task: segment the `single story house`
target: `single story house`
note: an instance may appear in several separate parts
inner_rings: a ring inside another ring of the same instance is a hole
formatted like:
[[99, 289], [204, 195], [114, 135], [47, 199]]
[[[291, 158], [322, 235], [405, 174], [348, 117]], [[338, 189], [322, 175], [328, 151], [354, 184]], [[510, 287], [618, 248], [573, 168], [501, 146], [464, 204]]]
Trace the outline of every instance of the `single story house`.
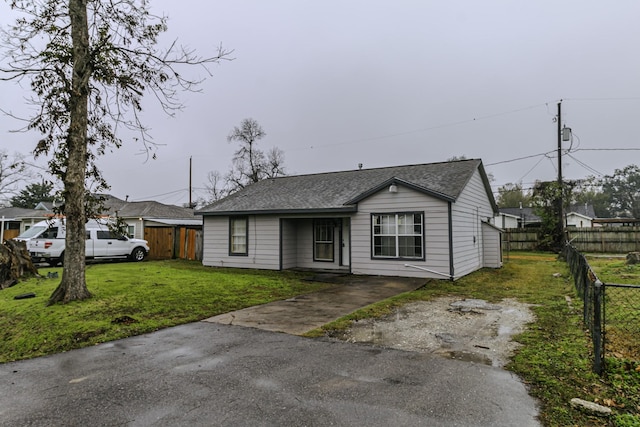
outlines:
[[199, 259], [201, 250], [199, 245], [202, 229], [202, 218], [194, 215], [194, 210], [174, 205], [169, 205], [154, 201], [127, 201], [108, 195], [102, 195], [105, 210], [103, 214], [113, 218], [119, 218], [127, 224], [127, 233], [129, 237], [144, 239], [149, 242], [150, 251], [148, 255], [149, 259], [169, 259], [173, 258], [190, 259]]
[[501, 230], [489, 223], [498, 211], [481, 159], [456, 161], [271, 178], [255, 183], [196, 212], [203, 217], [203, 265], [210, 266], [279, 270], [290, 269], [305, 269], [351, 273], [355, 274], [456, 279], [483, 267], [501, 268]]
[[520, 226], [521, 222], [520, 223], [521, 218], [515, 215], [507, 213], [501, 211], [494, 217], [493, 224], [502, 229], [518, 228]]
[[586, 203], [584, 204], [576, 204], [572, 205], [566, 210], [565, 219], [565, 223], [566, 227], [589, 228], [593, 227], [593, 220], [596, 216], [595, 213], [594, 206]]
[[2, 230], [2, 239], [7, 240], [16, 237], [28, 229], [36, 223], [51, 218], [52, 214], [49, 211], [42, 207], [38, 207], [38, 209], [32, 209], [13, 207], [6, 207], [4, 208], [0, 208], [0, 219]]
[[[100, 212], [101, 216], [113, 218], [118, 217], [127, 224], [126, 234], [132, 238], [138, 238], [147, 240], [150, 246], [149, 259], [169, 259], [173, 258], [194, 259], [200, 259], [201, 247], [202, 217], [195, 216], [192, 209], [163, 204], [155, 201], [146, 201], [130, 202], [110, 195], [98, 195], [102, 200], [104, 210]], [[0, 218], [5, 217], [2, 221], [4, 239], [15, 237], [28, 229], [36, 223], [54, 217], [53, 203], [48, 202], [39, 202], [35, 209], [9, 208], [0, 209]]]
[[[494, 219], [495, 224], [503, 229], [508, 228], [537, 227], [541, 225], [542, 220], [539, 216], [535, 214], [533, 207], [506, 207], [504, 208], [499, 208], [499, 214]], [[501, 221], [501, 216], [508, 219], [505, 220], [507, 227], [501, 227], [500, 223]]]
[[[497, 226], [503, 229], [529, 227], [536, 227], [541, 225], [542, 219], [536, 214], [534, 207], [515, 207], [513, 208], [499, 208], [499, 214], [495, 216], [493, 223]], [[593, 220], [595, 217], [595, 213], [593, 205], [587, 204], [574, 204], [565, 209], [565, 226], [568, 227], [588, 228], [593, 226]]]

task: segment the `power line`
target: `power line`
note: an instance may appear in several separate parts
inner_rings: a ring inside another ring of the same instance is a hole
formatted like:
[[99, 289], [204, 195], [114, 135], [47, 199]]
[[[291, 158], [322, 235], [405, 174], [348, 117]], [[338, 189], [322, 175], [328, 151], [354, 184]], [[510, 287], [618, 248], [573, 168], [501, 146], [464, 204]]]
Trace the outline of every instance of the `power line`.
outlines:
[[602, 101], [627, 101], [640, 100], [640, 97], [613, 97], [609, 98], [565, 98], [562, 100], [567, 101], [595, 101], [597, 102]]
[[141, 197], [137, 198], [138, 201], [146, 199], [152, 199], [158, 197], [167, 196], [179, 193], [188, 191], [188, 189], [184, 188], [164, 193], [148, 196]]
[[576, 149], [572, 152], [583, 151], [640, 151], [640, 148], [578, 148], [580, 149]]
[[318, 145], [294, 149], [288, 149], [291, 151], [296, 151], [309, 149], [348, 145], [383, 139], [420, 133], [438, 129], [446, 128], [488, 119], [495, 118], [541, 107], [547, 104], [543, 103], [492, 114], [485, 115], [463, 120], [436, 125], [429, 127], [402, 132], [371, 137], [336, 143]]
[[600, 176], [605, 175], [591, 167], [578, 159], [569, 153], [565, 154], [574, 160], [574, 161], [590, 172]]
[[550, 154], [554, 153], [555, 149], [547, 152], [521, 157], [516, 158], [507, 160], [490, 163], [485, 164], [485, 166], [492, 166], [507, 163], [518, 161], [541, 156], [545, 156], [545, 157]]

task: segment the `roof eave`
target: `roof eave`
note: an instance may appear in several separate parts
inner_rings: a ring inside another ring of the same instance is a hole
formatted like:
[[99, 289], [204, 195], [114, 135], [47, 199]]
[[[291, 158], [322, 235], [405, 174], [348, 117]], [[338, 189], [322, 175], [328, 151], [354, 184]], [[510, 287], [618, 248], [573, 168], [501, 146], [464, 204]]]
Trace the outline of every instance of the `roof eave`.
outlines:
[[357, 206], [343, 206], [345, 207], [300, 209], [276, 209], [254, 210], [244, 210], [222, 211], [199, 211], [195, 212], [195, 215], [210, 216], [228, 216], [233, 215], [237, 216], [246, 215], [265, 215], [288, 214], [321, 214], [325, 213], [329, 214], [340, 213], [350, 213], [357, 212]]

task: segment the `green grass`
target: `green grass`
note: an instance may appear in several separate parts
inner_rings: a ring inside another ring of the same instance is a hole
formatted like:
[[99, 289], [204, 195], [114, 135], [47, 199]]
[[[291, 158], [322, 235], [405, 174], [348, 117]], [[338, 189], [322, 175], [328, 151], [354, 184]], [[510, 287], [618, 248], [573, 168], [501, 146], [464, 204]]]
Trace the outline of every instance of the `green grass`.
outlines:
[[[467, 276], [455, 282], [441, 281], [432, 281], [424, 288], [374, 304], [307, 334], [308, 336], [339, 335], [339, 331], [349, 327], [352, 321], [363, 318], [383, 316], [392, 312], [396, 307], [409, 302], [430, 299], [446, 295], [470, 298], [479, 298], [495, 302], [507, 297], [531, 304], [537, 320], [529, 326], [528, 330], [515, 339], [523, 345], [507, 368], [518, 374], [528, 386], [530, 394], [541, 401], [540, 416], [541, 422], [547, 426], [640, 426], [640, 363], [622, 359], [607, 359], [607, 376], [601, 377], [592, 372], [592, 347], [582, 323], [581, 300], [577, 297], [566, 263], [559, 261], [554, 254], [513, 252], [505, 260], [504, 268], [496, 270], [484, 269]], [[612, 407], [614, 415], [610, 420], [588, 415], [570, 406], [570, 400], [575, 397], [593, 401]], [[616, 268], [606, 267], [603, 271], [609, 271], [608, 281], [618, 277]], [[609, 266], [605, 259], [602, 266]], [[624, 271], [629, 270], [622, 266], [618, 265]], [[560, 273], [560, 277], [555, 277], [554, 273]], [[566, 297], [571, 299], [570, 305]]]
[[[327, 287], [327, 285], [302, 280], [305, 276], [299, 273], [207, 268], [196, 262], [172, 260], [134, 263], [89, 264], [86, 269], [87, 285], [93, 296], [90, 300], [46, 307], [48, 298], [59, 283], [59, 279], [35, 278], [22, 282], [11, 288], [0, 291], [0, 363], [45, 355], [148, 332], [171, 326], [199, 320], [222, 313], [310, 292]], [[36, 298], [15, 300], [14, 296], [31, 292], [36, 293]], [[49, 271], [62, 273], [62, 268], [42, 268], [39, 273], [45, 277]]]

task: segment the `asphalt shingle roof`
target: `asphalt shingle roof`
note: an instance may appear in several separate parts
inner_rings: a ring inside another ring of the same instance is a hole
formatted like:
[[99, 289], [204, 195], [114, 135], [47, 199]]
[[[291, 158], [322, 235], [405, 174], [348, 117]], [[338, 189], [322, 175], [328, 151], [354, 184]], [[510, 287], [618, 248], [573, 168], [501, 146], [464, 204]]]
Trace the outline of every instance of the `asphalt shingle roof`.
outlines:
[[196, 212], [203, 215], [244, 212], [262, 213], [273, 212], [292, 212], [334, 210], [353, 210], [356, 202], [381, 186], [388, 185], [392, 180], [447, 200], [455, 201], [473, 174], [481, 165], [481, 159], [448, 162], [388, 167], [306, 175], [288, 176], [262, 180], [247, 187]]
[[5, 208], [0, 208], [0, 216], [4, 216], [6, 220], [7, 219], [30, 218], [41, 218], [43, 219], [51, 215], [51, 213], [43, 210], [28, 209], [24, 208], [12, 207], [7, 207]]

